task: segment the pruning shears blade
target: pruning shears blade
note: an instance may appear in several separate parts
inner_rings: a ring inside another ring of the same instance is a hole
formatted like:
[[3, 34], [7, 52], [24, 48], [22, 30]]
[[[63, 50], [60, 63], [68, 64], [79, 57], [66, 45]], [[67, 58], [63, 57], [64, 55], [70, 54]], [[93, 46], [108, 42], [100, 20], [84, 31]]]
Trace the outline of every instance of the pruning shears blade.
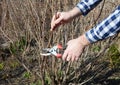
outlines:
[[61, 44], [57, 44], [59, 45], [56, 45], [51, 48], [47, 48], [43, 49], [43, 52], [45, 52], [45, 53], [41, 53], [42, 56], [48, 56], [53, 55], [57, 57], [57, 58], [61, 58], [62, 57], [62, 53], [64, 49], [63, 48]]

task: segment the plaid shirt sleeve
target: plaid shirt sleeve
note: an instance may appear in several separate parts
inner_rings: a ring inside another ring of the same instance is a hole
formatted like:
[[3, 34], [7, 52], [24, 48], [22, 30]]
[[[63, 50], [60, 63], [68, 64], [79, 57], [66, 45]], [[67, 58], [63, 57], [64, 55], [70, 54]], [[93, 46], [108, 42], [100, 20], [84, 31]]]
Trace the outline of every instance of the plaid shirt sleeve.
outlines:
[[119, 31], [120, 33], [120, 5], [114, 10], [116, 11], [114, 11], [105, 19], [100, 23], [96, 25], [96, 26], [85, 33], [86, 37], [91, 43], [104, 39], [109, 37], [113, 35], [118, 33]]
[[90, 11], [91, 10], [99, 4], [102, 0], [80, 0], [82, 1], [78, 3], [77, 6], [80, 10], [81, 12], [84, 16], [88, 14]]

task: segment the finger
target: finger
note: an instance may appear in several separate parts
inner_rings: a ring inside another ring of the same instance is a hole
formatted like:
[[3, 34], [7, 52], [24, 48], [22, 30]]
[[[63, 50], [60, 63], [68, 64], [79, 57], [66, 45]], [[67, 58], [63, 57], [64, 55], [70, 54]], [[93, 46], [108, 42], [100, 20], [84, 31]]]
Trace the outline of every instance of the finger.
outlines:
[[55, 25], [60, 24], [61, 24], [61, 23], [63, 19], [62, 15], [61, 17], [60, 17], [55, 21]]
[[70, 45], [71, 44], [71, 40], [70, 39], [67, 43], [67, 45]]
[[51, 29], [49, 30], [53, 30], [55, 25], [55, 23], [54, 23], [56, 19], [56, 15], [54, 15], [51, 21]]
[[57, 28], [60, 24], [61, 26], [61, 22], [58, 20], [61, 20], [60, 17], [61, 12], [57, 12], [53, 17], [51, 23], [51, 29], [50, 30], [52, 31], [56, 29], [54, 28]]
[[75, 61], [78, 61], [78, 58], [80, 57], [76, 56], [75, 59]]
[[62, 60], [66, 60], [68, 54], [66, 50], [65, 50], [62, 57]]
[[75, 61], [76, 56], [72, 56], [71, 60], [72, 62]]
[[55, 29], [61, 25], [61, 23], [54, 25], [52, 29], [50, 29], [50, 31], [54, 31]]
[[60, 24], [63, 19], [62, 15], [61, 17], [61, 12], [57, 12], [56, 17], [56, 18], [55, 24]]
[[54, 27], [53, 30], [60, 26], [62, 23], [61, 22], [56, 24], [55, 25]]
[[61, 14], [61, 12], [57, 12], [56, 14], [56, 18], [59, 18]]
[[70, 55], [72, 54], [69, 54], [66, 59], [68, 61], [70, 61], [72, 56]]

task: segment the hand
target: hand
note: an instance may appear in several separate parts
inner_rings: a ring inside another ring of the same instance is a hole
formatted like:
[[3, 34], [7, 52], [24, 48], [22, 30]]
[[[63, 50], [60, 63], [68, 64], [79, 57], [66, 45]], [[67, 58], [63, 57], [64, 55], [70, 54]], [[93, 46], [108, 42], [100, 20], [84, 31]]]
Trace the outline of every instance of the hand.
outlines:
[[69, 22], [71, 18], [71, 16], [69, 12], [56, 12], [58, 13], [54, 15], [51, 22], [51, 31], [55, 30], [54, 29], [62, 24]]
[[51, 23], [51, 29], [49, 30], [53, 31], [54, 29], [62, 24], [64, 24], [79, 16], [82, 15], [82, 14], [79, 9], [80, 8], [74, 7], [73, 9], [67, 12], [57, 12], [53, 17]]
[[82, 53], [86, 45], [88, 45], [90, 42], [86, 39], [85, 35], [84, 35], [80, 36], [80, 37], [69, 41], [67, 44], [68, 45], [65, 51], [64, 52], [63, 56], [62, 57], [63, 60], [71, 61], [74, 62], [72, 61], [77, 61], [79, 57]]

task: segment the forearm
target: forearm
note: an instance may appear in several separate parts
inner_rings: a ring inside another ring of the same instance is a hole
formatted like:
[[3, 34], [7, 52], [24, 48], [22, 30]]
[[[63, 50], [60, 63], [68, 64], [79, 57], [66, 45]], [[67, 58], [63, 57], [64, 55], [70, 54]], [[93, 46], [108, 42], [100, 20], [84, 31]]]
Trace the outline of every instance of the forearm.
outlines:
[[86, 36], [88, 40], [92, 43], [98, 41], [109, 37], [119, 32], [120, 32], [120, 6], [118, 6], [115, 11], [111, 14], [105, 19], [95, 27], [91, 29], [87, 32], [86, 31]]

